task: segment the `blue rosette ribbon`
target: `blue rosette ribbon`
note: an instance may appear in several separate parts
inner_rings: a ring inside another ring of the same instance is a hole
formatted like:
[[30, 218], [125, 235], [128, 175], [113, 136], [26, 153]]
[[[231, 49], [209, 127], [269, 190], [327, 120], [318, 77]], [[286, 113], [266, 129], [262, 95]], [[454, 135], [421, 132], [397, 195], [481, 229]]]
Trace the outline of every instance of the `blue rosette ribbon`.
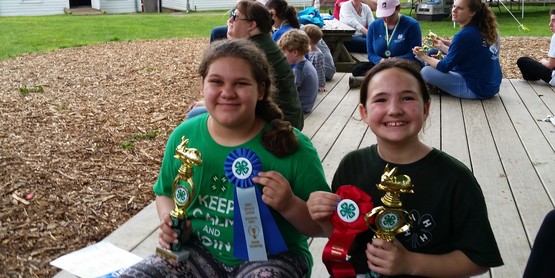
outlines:
[[224, 164], [225, 174], [227, 178], [235, 187], [234, 202], [235, 206], [234, 213], [234, 256], [246, 261], [263, 261], [267, 260], [267, 254], [272, 255], [287, 251], [287, 247], [267, 205], [262, 201], [260, 191], [252, 180], [262, 169], [262, 165], [260, 159], [257, 154], [246, 148], [239, 148], [232, 151], [227, 157]]

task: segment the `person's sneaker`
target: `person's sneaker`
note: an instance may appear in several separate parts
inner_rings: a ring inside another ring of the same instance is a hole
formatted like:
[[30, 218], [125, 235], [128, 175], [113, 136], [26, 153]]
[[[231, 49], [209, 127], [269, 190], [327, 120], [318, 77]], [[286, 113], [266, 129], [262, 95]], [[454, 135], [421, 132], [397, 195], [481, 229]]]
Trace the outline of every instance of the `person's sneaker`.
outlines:
[[356, 88], [360, 87], [361, 84], [364, 78], [365, 77], [355, 76], [350, 76], [349, 79], [349, 88]]

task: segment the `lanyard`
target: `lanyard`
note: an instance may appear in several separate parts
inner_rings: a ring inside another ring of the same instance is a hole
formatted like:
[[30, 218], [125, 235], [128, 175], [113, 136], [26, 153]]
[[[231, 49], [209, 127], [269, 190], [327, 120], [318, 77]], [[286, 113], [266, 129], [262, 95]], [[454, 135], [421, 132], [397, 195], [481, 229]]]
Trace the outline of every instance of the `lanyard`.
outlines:
[[388, 31], [387, 24], [384, 22], [386, 37], [386, 44], [388, 50], [391, 40], [394, 36], [394, 34], [398, 26], [402, 16], [402, 14], [398, 14], [398, 20], [392, 32], [391, 37], [389, 37], [389, 33]]

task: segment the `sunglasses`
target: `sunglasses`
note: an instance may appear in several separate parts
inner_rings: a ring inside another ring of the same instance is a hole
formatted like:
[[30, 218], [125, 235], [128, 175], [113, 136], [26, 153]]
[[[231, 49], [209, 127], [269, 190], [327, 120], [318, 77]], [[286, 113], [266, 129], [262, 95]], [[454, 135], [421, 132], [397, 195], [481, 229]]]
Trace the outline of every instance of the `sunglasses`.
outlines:
[[238, 14], [237, 16], [236, 11], [234, 8], [232, 11], [231, 9], [230, 15], [230, 19], [233, 21], [241, 20], [250, 21], [250, 19], [244, 18], [238, 18]]

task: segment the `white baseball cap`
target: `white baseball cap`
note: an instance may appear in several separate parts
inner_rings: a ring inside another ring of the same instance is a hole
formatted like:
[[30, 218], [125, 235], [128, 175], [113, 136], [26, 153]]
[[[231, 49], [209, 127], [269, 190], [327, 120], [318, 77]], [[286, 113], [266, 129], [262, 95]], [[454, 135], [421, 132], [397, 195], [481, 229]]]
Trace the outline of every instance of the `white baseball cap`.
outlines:
[[380, 18], [384, 17], [388, 17], [392, 15], [394, 13], [395, 9], [399, 4], [400, 6], [400, 1], [398, 0], [378, 0], [377, 2], [376, 17], [380, 17]]

